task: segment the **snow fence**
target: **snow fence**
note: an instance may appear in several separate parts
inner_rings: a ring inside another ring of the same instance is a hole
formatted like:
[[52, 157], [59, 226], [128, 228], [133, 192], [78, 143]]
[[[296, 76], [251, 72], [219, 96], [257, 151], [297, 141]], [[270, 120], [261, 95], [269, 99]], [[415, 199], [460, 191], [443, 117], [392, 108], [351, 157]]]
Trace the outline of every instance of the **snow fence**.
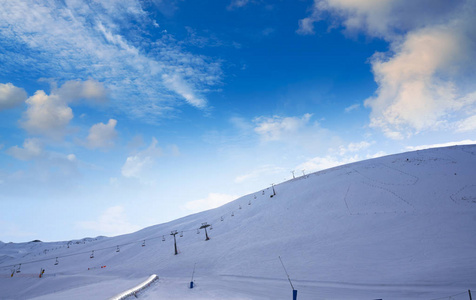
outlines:
[[126, 299], [131, 296], [133, 296], [147, 288], [154, 282], [160, 279], [159, 278], [156, 274], [153, 274], [145, 281], [136, 286], [117, 295], [113, 297], [109, 298], [109, 300], [122, 300]]

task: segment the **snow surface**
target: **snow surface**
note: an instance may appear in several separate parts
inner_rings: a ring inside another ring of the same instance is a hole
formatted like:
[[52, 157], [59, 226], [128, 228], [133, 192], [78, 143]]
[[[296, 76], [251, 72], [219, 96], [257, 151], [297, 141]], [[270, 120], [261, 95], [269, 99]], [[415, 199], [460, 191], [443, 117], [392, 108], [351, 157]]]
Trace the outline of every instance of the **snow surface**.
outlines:
[[[152, 226], [131, 234], [108, 238], [87, 239], [73, 242], [68, 249], [67, 242], [0, 244], [0, 299], [106, 299], [137, 285], [156, 273], [161, 279], [139, 295], [139, 299], [292, 299], [292, 290], [278, 257], [282, 258], [300, 299], [433, 299], [438, 298], [469, 299], [467, 289], [476, 290], [476, 145], [469, 145], [416, 151], [369, 160], [338, 167], [293, 179], [275, 186], [276, 195], [271, 197], [271, 187], [240, 198], [221, 207], [182, 218], [168, 223]], [[213, 225], [213, 230], [207, 230], [211, 240], [205, 241], [203, 229], [196, 233], [203, 221]], [[172, 230], [177, 230], [178, 255], [174, 255]], [[194, 289], [188, 289], [195, 263]], [[11, 272], [20, 262], [22, 271], [10, 277]], [[42, 279], [38, 277], [41, 268], [47, 269]], [[95, 258], [89, 258], [93, 249]], [[57, 256], [60, 264], [54, 265]]]

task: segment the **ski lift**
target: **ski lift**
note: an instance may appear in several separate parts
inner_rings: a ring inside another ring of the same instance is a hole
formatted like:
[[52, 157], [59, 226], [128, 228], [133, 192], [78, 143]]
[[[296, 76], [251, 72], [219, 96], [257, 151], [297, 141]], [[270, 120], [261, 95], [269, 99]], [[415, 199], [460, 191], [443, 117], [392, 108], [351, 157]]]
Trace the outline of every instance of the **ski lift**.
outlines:
[[198, 228], [197, 230], [197, 234], [201, 233], [200, 232]]
[[142, 244], [142, 247], [146, 246], [145, 239]]
[[21, 264], [19, 264], [19, 266], [16, 271], [16, 273], [21, 273]]
[[94, 258], [94, 250], [92, 250], [92, 252], [90, 256], [91, 259]]
[[59, 264], [58, 257], [56, 257], [56, 261], [55, 261], [54, 265], [58, 265]]
[[162, 241], [165, 241], [165, 236], [163, 235]]
[[180, 236], [181, 237], [183, 237], [183, 231], [181, 231]]
[[119, 246], [117, 246], [116, 251], [116, 252], [120, 252], [120, 250]]
[[223, 215], [221, 218], [221, 221], [224, 221]]

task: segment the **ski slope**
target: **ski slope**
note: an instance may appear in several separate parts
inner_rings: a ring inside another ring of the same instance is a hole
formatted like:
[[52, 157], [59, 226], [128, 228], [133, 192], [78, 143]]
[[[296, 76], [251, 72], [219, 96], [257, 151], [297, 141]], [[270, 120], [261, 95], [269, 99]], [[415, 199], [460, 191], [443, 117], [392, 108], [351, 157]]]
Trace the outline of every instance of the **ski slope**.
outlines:
[[[152, 274], [157, 274], [161, 279], [139, 295], [139, 299], [292, 299], [292, 290], [278, 257], [282, 258], [300, 299], [450, 299], [469, 299], [467, 289], [476, 290], [476, 146], [470, 145], [416, 151], [378, 158], [337, 167], [304, 176], [275, 185], [275, 197], [271, 187], [242, 197], [221, 207], [143, 229], [135, 233], [108, 238], [104, 237], [69, 242], [0, 244], [0, 299], [108, 299], [144, 281]], [[213, 226], [207, 230], [211, 240], [205, 241], [205, 230], [198, 230], [204, 221]], [[177, 230], [176, 240], [179, 254], [174, 256], [173, 230]], [[195, 264], [194, 289], [188, 288]], [[21, 273], [10, 274], [21, 262]], [[40, 268], [46, 269], [43, 278], [38, 278]]]

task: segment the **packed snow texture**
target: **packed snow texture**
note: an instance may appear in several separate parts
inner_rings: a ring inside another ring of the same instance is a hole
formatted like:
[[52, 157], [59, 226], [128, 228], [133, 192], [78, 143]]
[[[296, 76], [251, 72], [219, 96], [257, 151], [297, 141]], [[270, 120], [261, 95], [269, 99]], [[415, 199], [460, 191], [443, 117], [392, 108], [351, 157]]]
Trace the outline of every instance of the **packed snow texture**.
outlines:
[[[0, 244], [0, 299], [107, 299], [139, 284], [155, 273], [161, 279], [138, 295], [139, 299], [292, 299], [292, 290], [278, 256], [282, 259], [300, 299], [432, 299], [437, 298], [468, 299], [468, 289], [476, 289], [476, 145], [424, 150], [394, 155], [346, 165], [303, 176], [274, 186], [276, 195], [270, 187], [242, 197], [221, 207], [182, 218], [168, 223], [152, 226], [131, 234], [108, 238], [104, 237], [69, 242]], [[200, 227], [204, 221], [212, 225], [206, 229], [211, 240], [205, 241], [205, 232]], [[179, 255], [174, 255], [174, 237], [169, 234], [175, 229]], [[195, 263], [194, 289], [189, 287]], [[46, 269], [43, 277], [39, 278], [40, 268]]]

